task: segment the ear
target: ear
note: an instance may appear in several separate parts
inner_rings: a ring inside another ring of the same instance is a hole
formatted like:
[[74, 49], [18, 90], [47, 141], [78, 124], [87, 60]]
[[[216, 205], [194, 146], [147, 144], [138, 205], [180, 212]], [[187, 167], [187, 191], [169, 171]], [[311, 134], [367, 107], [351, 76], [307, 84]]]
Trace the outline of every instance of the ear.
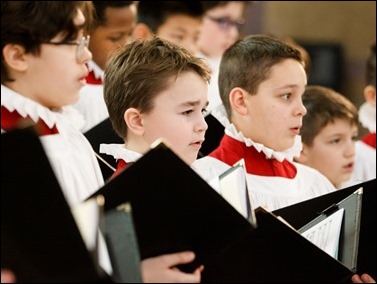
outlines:
[[152, 33], [149, 27], [146, 25], [142, 23], [138, 23], [134, 28], [133, 33], [133, 38], [136, 39], [145, 39], [149, 38], [152, 34]]
[[371, 85], [367, 85], [364, 89], [364, 97], [367, 102], [375, 107], [376, 105], [376, 89], [375, 87]]
[[302, 145], [302, 149], [300, 153], [300, 155], [299, 157], [295, 157], [294, 160], [299, 163], [306, 165], [309, 158], [308, 156], [309, 152], [309, 150], [308, 146], [303, 143]]
[[28, 66], [27, 62], [27, 58], [24, 47], [21, 46], [17, 44], [9, 44], [5, 45], [2, 51], [4, 60], [9, 67], [10, 68], [16, 71], [20, 71], [21, 72], [26, 70]]
[[141, 116], [139, 110], [138, 110], [135, 108], [130, 108], [126, 110], [124, 114], [124, 120], [127, 125], [129, 131], [133, 133], [138, 136], [142, 136], [144, 132], [144, 129]]
[[247, 102], [247, 96], [249, 95], [244, 89], [237, 87], [233, 89], [232, 89], [229, 95], [229, 98], [230, 104], [232, 108], [232, 112], [235, 112], [240, 114], [241, 115], [245, 115], [248, 113]]

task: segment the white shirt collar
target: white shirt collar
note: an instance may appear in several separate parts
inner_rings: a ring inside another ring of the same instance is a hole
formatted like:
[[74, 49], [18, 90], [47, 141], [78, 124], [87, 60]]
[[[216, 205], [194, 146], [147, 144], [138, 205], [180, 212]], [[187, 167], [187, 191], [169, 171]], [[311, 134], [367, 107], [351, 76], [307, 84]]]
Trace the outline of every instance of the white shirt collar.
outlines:
[[362, 104], [359, 110], [359, 119], [362, 125], [366, 128], [372, 133], [375, 133], [376, 131], [376, 107], [374, 107], [370, 104], [366, 102]]
[[142, 154], [126, 149], [124, 144], [100, 144], [100, 153], [102, 153], [113, 156], [116, 160], [122, 159], [123, 160], [127, 163], [134, 162], [138, 160], [142, 155]]
[[89, 72], [93, 72], [95, 78], [97, 79], [101, 79], [103, 82], [104, 76], [104, 70], [102, 70], [93, 60], [89, 60], [87, 64]]
[[285, 159], [292, 162], [294, 157], [296, 157], [300, 155], [302, 148], [301, 136], [296, 134], [295, 140], [293, 146], [283, 151], [276, 151], [263, 145], [263, 144], [255, 142], [251, 139], [244, 136], [242, 132], [238, 132], [234, 124], [232, 124], [224, 114], [224, 109], [218, 109], [218, 112], [211, 112], [225, 127], [225, 134], [241, 142], [245, 143], [247, 147], [253, 146], [258, 152], [263, 152], [267, 158], [274, 158], [281, 162]]
[[70, 106], [66, 106], [59, 109], [52, 110], [26, 97], [21, 95], [7, 87], [1, 84], [1, 105], [11, 112], [15, 111], [25, 118], [28, 116], [36, 123], [40, 119], [42, 119], [50, 129], [59, 121], [63, 113], [72, 123], [79, 130], [84, 124], [84, 118], [77, 110]]

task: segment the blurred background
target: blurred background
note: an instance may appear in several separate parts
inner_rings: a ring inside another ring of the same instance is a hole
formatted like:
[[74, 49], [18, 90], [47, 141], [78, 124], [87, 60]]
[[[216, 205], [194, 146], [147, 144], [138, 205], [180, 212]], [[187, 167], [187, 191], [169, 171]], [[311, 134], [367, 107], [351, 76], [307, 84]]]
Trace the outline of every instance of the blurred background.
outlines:
[[376, 37], [376, 1], [305, 1], [301, 2], [291, 1], [255, 1], [247, 8], [246, 23], [242, 31], [244, 35], [250, 34], [267, 33], [280, 37], [291, 37], [306, 49], [310, 55], [312, 63], [309, 75], [309, 84], [321, 84], [332, 88], [346, 96], [358, 107], [364, 102], [363, 93], [366, 61], [370, 46]]

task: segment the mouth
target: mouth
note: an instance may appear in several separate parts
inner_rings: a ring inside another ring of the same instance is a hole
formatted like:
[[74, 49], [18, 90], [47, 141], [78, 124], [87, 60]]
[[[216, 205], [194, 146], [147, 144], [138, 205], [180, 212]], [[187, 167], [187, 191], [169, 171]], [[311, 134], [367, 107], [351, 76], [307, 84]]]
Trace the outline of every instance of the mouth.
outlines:
[[354, 167], [354, 163], [352, 162], [349, 163], [344, 166], [343, 167], [344, 170], [348, 172], [352, 172]]
[[200, 149], [204, 141], [204, 138], [203, 140], [199, 140], [190, 144], [190, 145], [195, 147], [199, 149]]
[[89, 73], [88, 72], [83, 75], [85, 76], [80, 77], [79, 82], [84, 85], [86, 84], [86, 77], [87, 77]]
[[296, 126], [298, 127], [294, 127], [290, 128], [290, 131], [294, 133], [295, 135], [299, 135], [300, 133], [301, 126]]

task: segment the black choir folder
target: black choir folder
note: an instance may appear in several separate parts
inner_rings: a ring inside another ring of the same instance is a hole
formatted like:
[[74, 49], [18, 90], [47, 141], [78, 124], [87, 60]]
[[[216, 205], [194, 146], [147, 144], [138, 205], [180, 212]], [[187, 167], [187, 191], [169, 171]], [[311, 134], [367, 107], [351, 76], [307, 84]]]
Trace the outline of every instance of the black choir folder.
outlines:
[[196, 260], [189, 265], [179, 267], [185, 271], [191, 271], [199, 265], [203, 264], [202, 282], [341, 282], [349, 281], [353, 274], [351, 270], [303, 237], [296, 231], [278, 219], [275, 215], [260, 208], [256, 209], [257, 227], [252, 225], [164, 144], [160, 143], [149, 151], [136, 162], [121, 172], [96, 193], [105, 196], [105, 210], [109, 210], [125, 202], [132, 204], [135, 228], [142, 259], [168, 253], [191, 250], [196, 253]]
[[[352, 226], [353, 219], [357, 215], [352, 215], [352, 211], [357, 208], [352, 208], [354, 204], [341, 201], [351, 197], [358, 188], [363, 188], [362, 201], [362, 207], [360, 217], [359, 243], [358, 247], [356, 272], [359, 274], [367, 273], [376, 279], [377, 258], [376, 253], [376, 218], [377, 214], [376, 193], [376, 178], [368, 181], [364, 182], [324, 195], [277, 210], [273, 211], [274, 214], [282, 217], [291, 225], [298, 230], [303, 227], [312, 220], [321, 217], [323, 211], [331, 210], [338, 206], [342, 207], [346, 206], [350, 209], [346, 213], [351, 211], [351, 215], [345, 216], [345, 220], [351, 222], [347, 228], [348, 233], [353, 234], [352, 230], [357, 228]], [[341, 237], [341, 247], [347, 244], [347, 236], [343, 230]], [[345, 250], [344, 257], [348, 257], [348, 263], [352, 259], [352, 255], [347, 255]], [[349, 248], [348, 253], [352, 252], [352, 248]]]
[[52, 170], [38, 137], [30, 127], [25, 129], [12, 131], [1, 135], [1, 267], [11, 269], [15, 274], [18, 282], [89, 282], [107, 282], [108, 278], [100, 269], [93, 256], [88, 250], [82, 238], [73, 216]]
[[[136, 238], [132, 222], [132, 212], [129, 204], [123, 204], [122, 208], [107, 211], [104, 217], [103, 231], [112, 265], [113, 274], [111, 279], [98, 265], [97, 251], [88, 251], [70, 208], [66, 201], [38, 137], [33, 128], [25, 128], [1, 134], [1, 248], [1, 267], [11, 269], [15, 274], [18, 282], [53, 283], [78, 283], [82, 282], [111, 283], [115, 282], [128, 283], [141, 283], [140, 262]], [[119, 237], [125, 242], [118, 242]]]
[[224, 134], [224, 130], [225, 128], [217, 118], [210, 113], [206, 116], [205, 115], [205, 120], [208, 126], [208, 128], [205, 134], [205, 139], [199, 152], [198, 157], [203, 157], [208, 155], [209, 154], [218, 147]]

